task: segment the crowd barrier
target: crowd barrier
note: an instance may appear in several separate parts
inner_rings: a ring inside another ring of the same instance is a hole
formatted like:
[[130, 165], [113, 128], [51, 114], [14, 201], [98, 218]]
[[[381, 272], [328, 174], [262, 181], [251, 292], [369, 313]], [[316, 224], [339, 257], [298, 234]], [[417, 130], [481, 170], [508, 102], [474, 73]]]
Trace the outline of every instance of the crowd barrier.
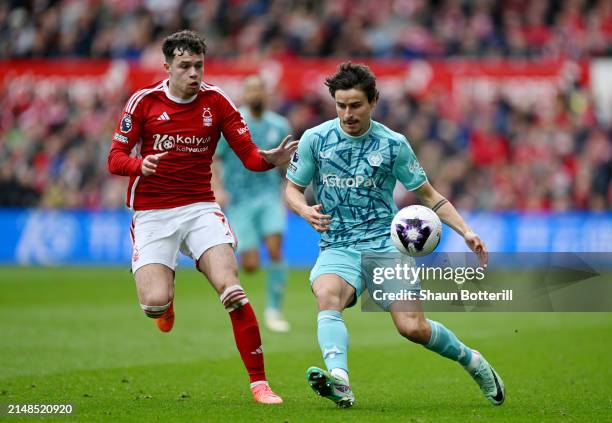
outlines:
[[[420, 97], [429, 93], [438, 93], [457, 106], [470, 101], [486, 102], [495, 99], [501, 94], [510, 100], [542, 107], [553, 104], [558, 92], [576, 83], [583, 86], [596, 85], [592, 87], [594, 92], [607, 91], [608, 86], [600, 86], [598, 72], [590, 72], [597, 61], [549, 60], [538, 61], [526, 60], [363, 60], [375, 72], [382, 95], [387, 99], [400, 96], [407, 92]], [[152, 67], [122, 60], [12, 60], [0, 62], [0, 82], [9, 86], [30, 85], [34, 80], [55, 84], [68, 81], [73, 88], [91, 84], [101, 91], [117, 88], [133, 91], [167, 77], [161, 64]], [[340, 60], [336, 59], [295, 59], [251, 61], [212, 59], [206, 61], [204, 81], [218, 85], [233, 98], [240, 98], [244, 77], [251, 74], [261, 74], [272, 92], [280, 94], [284, 98], [299, 98], [317, 93], [327, 96], [327, 88], [324, 84], [325, 78], [335, 72]]]
[[[131, 254], [131, 242], [129, 234], [131, 214], [126, 210], [96, 211], [80, 211], [29, 209], [0, 209], [0, 265], [46, 266], [76, 265], [85, 266], [129, 266]], [[612, 252], [612, 212], [582, 212], [526, 214], [515, 212], [496, 213], [472, 211], [463, 213], [468, 222], [485, 240], [490, 251], [503, 252]], [[318, 253], [318, 234], [296, 215], [289, 213], [288, 226], [283, 249], [288, 265], [295, 267], [307, 267], [313, 265]], [[457, 252], [468, 251], [462, 239], [446, 226], [437, 252]], [[182, 256], [180, 264], [190, 266], [189, 261]]]

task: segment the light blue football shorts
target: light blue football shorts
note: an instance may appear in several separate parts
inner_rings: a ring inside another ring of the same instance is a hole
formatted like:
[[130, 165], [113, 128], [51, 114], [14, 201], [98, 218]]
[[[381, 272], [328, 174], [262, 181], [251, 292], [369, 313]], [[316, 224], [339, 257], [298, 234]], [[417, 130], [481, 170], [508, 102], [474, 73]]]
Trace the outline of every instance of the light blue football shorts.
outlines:
[[[416, 264], [413, 258], [399, 254], [397, 249], [393, 245], [388, 246], [373, 248], [366, 250], [358, 250], [349, 247], [335, 248], [328, 248], [321, 251], [315, 264], [310, 273], [310, 280], [311, 286], [318, 277], [324, 274], [334, 274], [340, 277], [353, 287], [356, 292], [355, 297], [348, 307], [354, 306], [359, 298], [366, 288], [366, 282], [362, 273], [362, 254], [369, 253], [385, 257], [386, 253], [394, 253], [388, 256], [402, 257], [402, 261], [406, 261], [415, 267]], [[390, 281], [385, 283], [384, 289], [388, 292], [398, 292], [403, 289], [410, 290], [420, 290], [420, 283], [410, 284], [405, 281]], [[388, 311], [390, 306], [393, 301], [385, 300], [375, 301], [383, 310]]]
[[266, 237], [270, 235], [284, 233], [286, 228], [286, 212], [285, 207], [281, 198], [267, 197], [264, 199], [258, 199], [251, 202], [243, 202], [237, 205], [231, 205], [225, 210], [231, 226], [238, 241], [238, 245], [237, 249], [238, 253], [258, 248], [261, 241]]

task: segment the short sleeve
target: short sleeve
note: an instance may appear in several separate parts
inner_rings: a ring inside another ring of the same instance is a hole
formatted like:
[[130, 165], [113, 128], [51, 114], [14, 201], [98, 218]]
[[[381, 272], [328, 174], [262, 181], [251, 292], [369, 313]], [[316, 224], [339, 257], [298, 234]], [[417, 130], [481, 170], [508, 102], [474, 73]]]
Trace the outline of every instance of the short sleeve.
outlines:
[[302, 187], [308, 186], [312, 180], [315, 170], [315, 156], [314, 152], [316, 136], [306, 131], [303, 135], [298, 145], [298, 148], [289, 162], [287, 170], [287, 179], [296, 184]]
[[401, 182], [407, 190], [412, 191], [420, 187], [428, 180], [424, 170], [420, 164], [417, 158], [407, 140], [404, 138], [400, 143], [400, 148], [393, 167], [393, 174], [397, 180]]

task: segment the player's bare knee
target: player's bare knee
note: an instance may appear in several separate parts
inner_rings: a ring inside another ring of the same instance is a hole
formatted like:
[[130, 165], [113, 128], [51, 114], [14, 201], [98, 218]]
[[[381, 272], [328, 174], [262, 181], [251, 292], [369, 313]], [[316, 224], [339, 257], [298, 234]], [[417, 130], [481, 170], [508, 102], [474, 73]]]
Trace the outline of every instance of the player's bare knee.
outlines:
[[151, 289], [144, 291], [139, 291], [138, 295], [140, 303], [152, 306], [160, 306], [168, 303], [172, 299], [172, 295], [167, 289], [160, 288], [156, 289]]
[[281, 251], [276, 249], [271, 249], [273, 250], [269, 250], [269, 256], [270, 260], [274, 262], [278, 262], [282, 261], [282, 255]]
[[313, 289], [314, 293], [317, 300], [319, 310], [340, 310], [344, 308], [342, 304], [341, 297], [340, 293], [337, 292], [324, 286]]
[[241, 267], [245, 272], [250, 273], [254, 272], [258, 270], [260, 266], [259, 259], [259, 255], [257, 250], [249, 250], [242, 253], [240, 257], [240, 263]]
[[259, 263], [256, 261], [244, 260], [241, 264], [242, 269], [247, 273], [251, 273], [256, 272], [259, 268]]

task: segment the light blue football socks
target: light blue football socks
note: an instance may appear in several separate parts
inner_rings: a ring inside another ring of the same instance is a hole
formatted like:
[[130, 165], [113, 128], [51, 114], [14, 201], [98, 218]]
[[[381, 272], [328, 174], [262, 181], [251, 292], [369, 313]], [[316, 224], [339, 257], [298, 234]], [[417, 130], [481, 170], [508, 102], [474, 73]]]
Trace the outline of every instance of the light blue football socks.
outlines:
[[465, 367], [469, 365], [472, 359], [472, 350], [462, 343], [455, 335], [455, 334], [440, 323], [429, 319], [427, 319], [431, 327], [431, 337], [428, 343], [423, 346], [428, 349], [437, 353], [445, 357], [458, 362]]
[[341, 312], [332, 310], [324, 310], [319, 312], [317, 321], [318, 325], [318, 329], [317, 333], [319, 343], [326, 366], [329, 370], [340, 368], [348, 373], [347, 355], [349, 338], [347, 329], [344, 321]]
[[[348, 332], [342, 316], [341, 312], [332, 310], [324, 310], [319, 312], [317, 321], [318, 323], [318, 329], [317, 333], [320, 346], [326, 366], [329, 370], [339, 368], [348, 372], [347, 356], [348, 348]], [[431, 329], [431, 337], [428, 343], [423, 346], [428, 349], [459, 363], [466, 368], [472, 362], [472, 350], [460, 341], [454, 333], [438, 322], [428, 319]]]
[[268, 278], [266, 287], [267, 293], [267, 300], [266, 309], [281, 310], [287, 279], [288, 268], [286, 262], [278, 262], [270, 261], [268, 268]]

